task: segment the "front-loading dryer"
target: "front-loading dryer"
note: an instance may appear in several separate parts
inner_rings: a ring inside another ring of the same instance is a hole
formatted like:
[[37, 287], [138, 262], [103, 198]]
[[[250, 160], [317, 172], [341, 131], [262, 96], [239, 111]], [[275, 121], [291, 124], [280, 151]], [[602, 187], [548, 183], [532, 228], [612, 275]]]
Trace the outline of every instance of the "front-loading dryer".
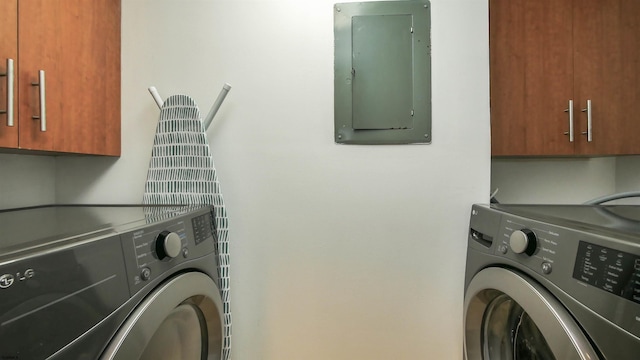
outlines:
[[220, 359], [223, 339], [223, 311], [218, 282], [218, 269], [212, 207], [164, 206], [67, 205], [63, 206], [47, 206], [0, 211], [0, 359], [33, 360], [43, 359], [106, 360], [168, 359]]
[[640, 356], [640, 206], [532, 205], [514, 205], [492, 204], [472, 206], [468, 239], [464, 307], [464, 357], [468, 360], [526, 359], [635, 360]]

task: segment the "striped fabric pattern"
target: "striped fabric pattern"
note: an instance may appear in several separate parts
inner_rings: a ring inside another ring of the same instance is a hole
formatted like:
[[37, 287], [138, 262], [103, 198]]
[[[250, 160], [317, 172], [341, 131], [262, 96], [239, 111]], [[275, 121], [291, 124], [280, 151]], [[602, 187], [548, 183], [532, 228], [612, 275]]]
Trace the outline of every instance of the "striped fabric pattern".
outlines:
[[231, 317], [229, 297], [230, 293], [228, 219], [210, 148], [198, 106], [193, 99], [185, 95], [174, 95], [166, 99], [162, 107], [156, 131], [143, 199], [143, 204], [164, 204], [213, 205], [215, 233], [218, 256], [218, 277], [223, 305], [224, 319], [223, 360], [231, 359]]

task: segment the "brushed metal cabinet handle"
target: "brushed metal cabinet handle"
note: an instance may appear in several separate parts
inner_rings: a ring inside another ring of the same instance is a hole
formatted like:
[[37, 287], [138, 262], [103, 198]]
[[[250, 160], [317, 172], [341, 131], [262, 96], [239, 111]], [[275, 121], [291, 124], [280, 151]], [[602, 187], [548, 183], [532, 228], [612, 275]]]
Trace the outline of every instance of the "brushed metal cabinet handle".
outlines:
[[46, 130], [46, 94], [45, 75], [45, 71], [40, 69], [38, 75], [39, 80], [38, 83], [32, 83], [32, 86], [39, 86], [40, 114], [39, 116], [35, 115], [31, 117], [34, 119], [40, 119], [41, 126], [40, 127], [40, 131], [45, 132]]
[[14, 92], [14, 59], [7, 59], [6, 64], [6, 73], [0, 74], [0, 76], [6, 76], [7, 94], [7, 106], [6, 110], [0, 110], [0, 114], [7, 114], [7, 126], [14, 127], [14, 108], [13, 104]]
[[569, 100], [568, 104], [568, 108], [564, 110], [564, 112], [568, 112], [569, 116], [569, 130], [568, 132], [564, 132], [564, 134], [569, 136], [569, 141], [572, 142], [574, 141], [574, 126], [573, 119], [574, 115], [573, 106], [573, 100]]
[[588, 142], [592, 142], [592, 124], [593, 126], [592, 117], [592, 102], [591, 100], [587, 100], [587, 107], [581, 110], [582, 112], [586, 112], [587, 116], [587, 131], [580, 133], [587, 136], [587, 140]]

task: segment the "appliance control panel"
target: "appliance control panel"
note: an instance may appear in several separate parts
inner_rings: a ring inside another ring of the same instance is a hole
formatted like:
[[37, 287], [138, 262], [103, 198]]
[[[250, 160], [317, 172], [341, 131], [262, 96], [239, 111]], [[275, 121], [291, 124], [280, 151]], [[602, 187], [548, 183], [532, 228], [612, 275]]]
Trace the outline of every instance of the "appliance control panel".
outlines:
[[634, 302], [640, 304], [640, 256], [583, 241], [580, 241], [576, 260], [573, 273], [573, 278], [585, 283]]
[[168, 219], [123, 233], [120, 237], [124, 253], [130, 291], [132, 295], [152, 281], [173, 268], [189, 260], [216, 252], [214, 237], [213, 219], [210, 212], [206, 209], [199, 212]]
[[[534, 271], [545, 276], [551, 276], [558, 265], [558, 258], [564, 256], [572, 251], [572, 246], [570, 242], [560, 240], [566, 234], [562, 229], [549, 225], [515, 217], [503, 216], [499, 227], [499, 231], [494, 242], [493, 253], [498, 256], [505, 257], [522, 264]], [[561, 271], [564, 264], [561, 264]]]

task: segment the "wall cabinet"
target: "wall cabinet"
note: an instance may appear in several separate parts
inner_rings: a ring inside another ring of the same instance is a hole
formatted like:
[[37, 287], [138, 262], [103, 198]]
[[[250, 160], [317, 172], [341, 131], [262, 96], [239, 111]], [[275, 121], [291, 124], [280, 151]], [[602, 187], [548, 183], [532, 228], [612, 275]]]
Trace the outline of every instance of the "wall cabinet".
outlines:
[[[0, 147], [24, 152], [69, 153], [119, 156], [120, 152], [120, 26], [121, 6], [119, 0], [3, 0], [0, 7], [0, 73], [6, 73], [7, 59], [13, 59], [14, 82], [13, 87], [13, 105], [14, 126], [9, 126], [7, 113], [0, 113]], [[0, 80], [0, 110], [7, 110], [8, 76], [2, 76]], [[44, 85], [33, 86], [40, 83], [40, 70], [44, 71]], [[46, 129], [42, 121], [41, 110], [44, 102]]]
[[640, 129], [640, 2], [636, 0], [516, 0], [510, 1], [490, 0], [490, 55], [492, 156], [587, 156], [640, 154], [640, 143], [637, 139]]

